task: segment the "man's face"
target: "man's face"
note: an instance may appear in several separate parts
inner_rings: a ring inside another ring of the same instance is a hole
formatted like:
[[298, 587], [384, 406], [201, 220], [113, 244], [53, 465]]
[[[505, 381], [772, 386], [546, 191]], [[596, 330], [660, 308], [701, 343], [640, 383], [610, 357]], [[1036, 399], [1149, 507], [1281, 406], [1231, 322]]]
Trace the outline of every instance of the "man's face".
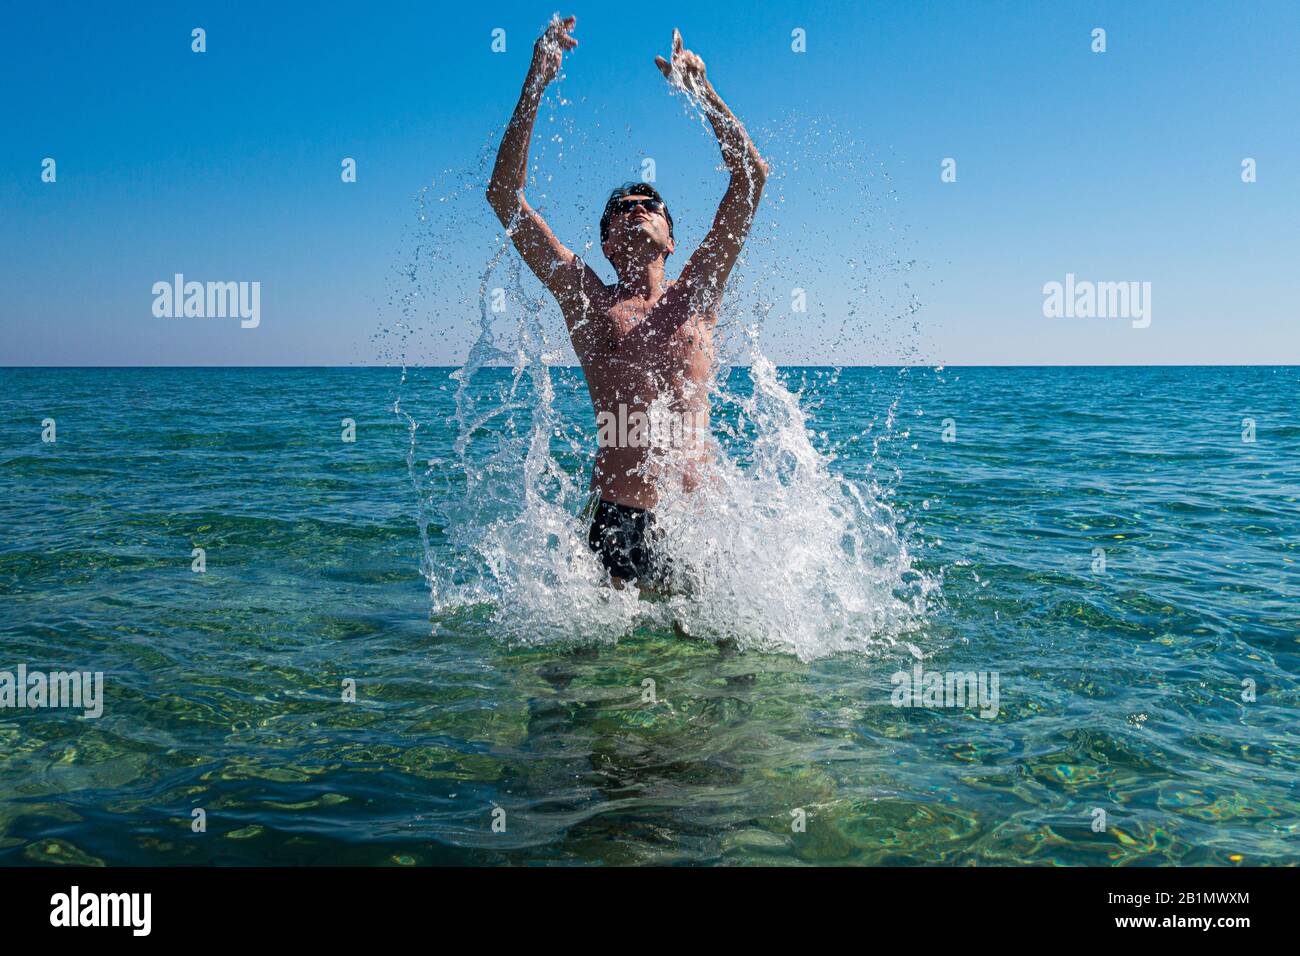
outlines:
[[647, 243], [669, 255], [675, 248], [666, 215], [661, 203], [648, 196], [634, 194], [620, 198], [616, 209], [609, 221], [609, 235], [604, 247], [608, 256], [611, 247], [617, 250], [635, 248], [637, 244]]

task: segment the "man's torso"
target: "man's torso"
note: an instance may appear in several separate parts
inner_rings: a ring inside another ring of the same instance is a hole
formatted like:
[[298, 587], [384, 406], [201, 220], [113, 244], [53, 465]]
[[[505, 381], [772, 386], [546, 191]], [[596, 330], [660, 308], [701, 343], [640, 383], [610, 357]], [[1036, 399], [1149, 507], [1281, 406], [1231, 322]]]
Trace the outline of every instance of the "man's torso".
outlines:
[[[658, 501], [658, 486], [667, 481], [691, 490], [700, 482], [700, 467], [708, 462], [708, 388], [714, 365], [713, 316], [694, 311], [689, 297], [672, 281], [657, 299], [623, 293], [617, 286], [584, 284], [583, 294], [562, 305], [576, 352], [583, 368], [598, 423], [619, 423], [604, 432], [593, 471], [592, 488], [605, 500], [640, 508], [652, 509]], [[652, 403], [663, 394], [653, 436], [636, 427], [638, 413], [650, 420]], [[673, 418], [670, 428], [665, 420], [664, 412]]]

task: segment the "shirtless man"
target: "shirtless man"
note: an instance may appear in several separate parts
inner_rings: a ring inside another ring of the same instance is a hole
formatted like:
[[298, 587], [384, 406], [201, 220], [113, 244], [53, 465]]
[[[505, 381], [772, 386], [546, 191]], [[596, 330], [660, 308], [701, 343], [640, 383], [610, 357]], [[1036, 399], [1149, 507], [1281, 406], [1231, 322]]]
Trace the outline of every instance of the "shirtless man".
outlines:
[[[674, 29], [671, 62], [656, 56], [656, 66], [669, 81], [690, 91], [704, 107], [718, 139], [731, 179], [708, 234], [673, 282], [665, 278], [665, 261], [675, 250], [672, 217], [655, 188], [632, 182], [613, 191], [600, 222], [601, 249], [617, 272], [618, 282], [611, 287], [559, 240], [524, 197], [529, 142], [542, 95], [560, 69], [564, 52], [578, 45], [572, 34], [577, 18], [555, 19], [537, 42], [523, 90], [500, 146], [487, 197], [525, 262], [557, 299], [587, 382], [601, 436], [591, 481], [594, 509], [588, 540], [618, 587], [628, 580], [657, 591], [667, 587], [667, 564], [654, 545], [653, 516], [660, 482], [677, 479], [687, 493], [699, 485], [699, 468], [709, 460], [708, 391], [715, 358], [713, 334], [723, 290], [752, 222], [769, 169], [744, 129], [708, 81], [702, 59], [684, 47], [680, 33]], [[661, 396], [673, 416], [694, 426], [673, 431], [682, 439], [669, 460], [670, 475], [638, 424]], [[634, 424], [610, 429], [610, 422]]]

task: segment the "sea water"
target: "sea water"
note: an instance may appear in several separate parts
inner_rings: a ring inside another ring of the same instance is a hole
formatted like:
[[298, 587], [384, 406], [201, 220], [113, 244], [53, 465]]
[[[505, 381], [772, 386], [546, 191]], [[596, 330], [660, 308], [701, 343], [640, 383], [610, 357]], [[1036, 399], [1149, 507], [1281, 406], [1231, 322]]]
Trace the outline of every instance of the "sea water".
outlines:
[[[1, 669], [102, 672], [102, 716], [49, 708], [0, 713], [0, 858], [6, 862], [213, 863], [357, 862], [1292, 863], [1297, 822], [1300, 485], [1300, 372], [1290, 368], [1076, 369], [776, 369], [790, 396], [821, 381], [806, 420], [829, 462], [817, 481], [889, 484], [890, 519], [873, 546], [904, 540], [914, 573], [942, 582], [921, 607], [868, 579], [842, 600], [778, 563], [790, 538], [778, 537], [758, 573], [783, 574], [817, 600], [787, 609], [776, 594], [749, 620], [716, 623], [752, 638], [751, 646], [679, 638], [639, 608], [609, 612], [582, 543], [522, 541], [507, 582], [546, 582], [529, 569], [556, 554], [586, 633], [545, 633], [565, 617], [540, 597], [537, 634], [529, 638], [527, 604], [503, 613], [492, 582], [438, 512], [463, 508], [465, 478], [450, 470], [442, 490], [425, 489], [427, 551], [407, 463], [410, 427], [391, 411], [398, 392], [430, 411], [421, 444], [430, 457], [457, 460], [455, 368], [425, 369], [401, 379], [398, 369], [14, 370], [0, 371]], [[997, 716], [984, 718], [978, 706], [896, 706], [894, 676], [919, 662], [925, 672], [999, 675]], [[849, 441], [895, 401], [906, 439]], [[873, 504], [842, 504], [829, 488], [824, 501], [871, 529]], [[556, 451], [577, 492], [586, 452]], [[557, 388], [556, 403], [577, 421], [586, 397]], [[744, 597], [740, 580], [718, 585], [720, 602]], [[508, 391], [513, 370], [496, 369], [483, 380]], [[709, 630], [708, 608], [673, 608]], [[753, 388], [750, 369], [732, 369], [736, 392]], [[555, 533], [570, 535], [574, 515], [556, 509]], [[40, 441], [44, 417], [58, 420], [57, 442]], [[356, 419], [356, 443], [341, 441], [341, 418]], [[503, 526], [526, 531], [510, 498]], [[1242, 442], [1241, 417], [1256, 420], [1255, 442]], [[955, 443], [942, 440], [946, 417], [959, 423]], [[206, 549], [206, 572], [192, 571], [195, 547]], [[492, 831], [494, 807], [506, 811], [506, 831]], [[191, 831], [197, 808], [207, 811], [205, 834]], [[806, 832], [792, 832], [793, 810], [806, 812]], [[891, 581], [903, 549], [881, 563]], [[876, 638], [872, 614], [891, 620]]]

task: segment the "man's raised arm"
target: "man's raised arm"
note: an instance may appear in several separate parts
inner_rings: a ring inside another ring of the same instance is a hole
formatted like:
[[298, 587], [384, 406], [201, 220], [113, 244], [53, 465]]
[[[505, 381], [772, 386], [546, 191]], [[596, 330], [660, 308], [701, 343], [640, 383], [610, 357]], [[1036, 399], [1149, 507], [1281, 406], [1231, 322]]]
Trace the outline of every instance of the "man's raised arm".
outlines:
[[541, 99], [547, 85], [558, 75], [564, 51], [574, 48], [578, 41], [570, 35], [576, 23], [576, 16], [563, 20], [554, 18], [543, 35], [536, 41], [533, 58], [520, 97], [502, 140], [487, 193], [488, 200], [527, 265], [558, 299], [566, 295], [575, 287], [574, 254], [559, 241], [537, 212], [525, 200], [523, 192], [527, 177], [527, 159], [532, 132]]
[[718, 306], [724, 286], [750, 229], [769, 170], [738, 118], [732, 113], [705, 75], [705, 65], [698, 55], [684, 48], [680, 32], [674, 28], [672, 62], [656, 57], [656, 65], [671, 82], [684, 87], [699, 99], [719, 141], [724, 161], [730, 172], [730, 181], [708, 234], [683, 267], [680, 280], [693, 297], [698, 297], [710, 314]]

